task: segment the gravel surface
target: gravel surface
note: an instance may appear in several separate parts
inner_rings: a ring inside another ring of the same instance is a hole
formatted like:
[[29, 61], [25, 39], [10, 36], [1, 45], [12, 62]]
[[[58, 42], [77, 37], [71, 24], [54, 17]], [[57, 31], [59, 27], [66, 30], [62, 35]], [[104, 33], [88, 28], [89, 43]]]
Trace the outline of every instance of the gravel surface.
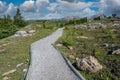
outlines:
[[52, 46], [57, 39], [62, 36], [63, 30], [63, 28], [58, 29], [56, 32], [55, 32], [49, 36], [40, 40], [36, 42], [31, 45], [31, 62], [28, 72], [26, 79], [27, 80], [80, 80], [68, 66], [67, 64], [60, 53]]

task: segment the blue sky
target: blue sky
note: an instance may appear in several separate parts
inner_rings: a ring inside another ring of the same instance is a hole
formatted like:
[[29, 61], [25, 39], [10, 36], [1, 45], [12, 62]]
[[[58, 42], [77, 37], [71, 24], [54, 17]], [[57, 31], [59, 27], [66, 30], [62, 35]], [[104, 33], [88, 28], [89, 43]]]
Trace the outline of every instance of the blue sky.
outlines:
[[24, 2], [26, 0], [0, 0], [7, 3], [8, 6], [11, 2], [12, 3], [15, 5], [19, 5], [18, 6]]
[[16, 12], [17, 7], [20, 8], [22, 15], [26, 20], [33, 19], [52, 19], [61, 18], [69, 16], [87, 17], [90, 17], [94, 15], [102, 15], [100, 14], [111, 15], [113, 13], [118, 14], [116, 15], [120, 15], [120, 1], [118, 0], [1, 0], [0, 3], [0, 17], [2, 17], [4, 15], [9, 14], [10, 16], [14, 16]]

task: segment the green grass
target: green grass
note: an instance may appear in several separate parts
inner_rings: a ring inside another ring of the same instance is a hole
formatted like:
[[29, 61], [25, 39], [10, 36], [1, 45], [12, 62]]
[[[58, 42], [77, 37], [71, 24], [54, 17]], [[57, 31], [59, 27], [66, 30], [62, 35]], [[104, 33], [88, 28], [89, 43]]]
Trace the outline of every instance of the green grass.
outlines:
[[[32, 26], [31, 30], [32, 29], [36, 30], [35, 34], [33, 36], [29, 37], [22, 37], [12, 38], [10, 37], [3, 39], [0, 40], [0, 44], [12, 42], [14, 42], [5, 46], [0, 47], [0, 50], [5, 50], [1, 52], [0, 53], [0, 80], [3, 78], [2, 74], [6, 72], [16, 68], [16, 65], [21, 63], [25, 63], [25, 65], [16, 69], [18, 70], [14, 73], [7, 75], [7, 78], [8, 76], [10, 80], [20, 80], [24, 79], [24, 76], [23, 69], [28, 68], [28, 66], [30, 57], [29, 53], [30, 53], [29, 47], [30, 49], [30, 44], [44, 37], [50, 35], [54, 30], [55, 32], [56, 28], [46, 28], [40, 27], [33, 25]], [[24, 28], [23, 28], [20, 30], [29, 30]]]
[[[114, 44], [116, 46], [120, 46], [120, 36], [119, 38], [120, 31], [119, 33], [120, 28], [116, 28], [110, 27], [99, 29], [94, 30], [82, 29], [75, 29], [69, 26], [65, 28], [63, 36], [56, 42], [56, 44], [61, 43], [64, 45], [61, 47], [57, 47], [61, 52], [64, 56], [65, 56], [73, 63], [77, 60], [70, 58], [70, 55], [72, 55], [76, 58], [83, 58], [87, 56], [92, 55], [95, 57], [96, 57], [100, 64], [102, 64], [104, 68], [98, 72], [94, 73], [90, 73], [86, 71], [83, 71], [78, 69], [81, 74], [87, 79], [85, 80], [119, 80], [120, 78], [118, 77], [120, 73], [120, 68], [119, 70], [120, 64], [119, 66], [120, 60], [120, 55], [108, 55], [108, 52], [112, 50], [113, 50], [111, 46], [105, 48], [100, 46], [102, 45], [100, 44], [106, 43], [110, 44]], [[78, 38], [79, 36], [84, 36], [89, 38], [86, 39], [82, 38]], [[67, 47], [71, 46], [74, 49], [70, 49]], [[110, 72], [113, 70], [114, 70], [114, 72]], [[118, 32], [114, 32], [114, 30], [116, 31]], [[113, 64], [110, 64], [111, 63]]]

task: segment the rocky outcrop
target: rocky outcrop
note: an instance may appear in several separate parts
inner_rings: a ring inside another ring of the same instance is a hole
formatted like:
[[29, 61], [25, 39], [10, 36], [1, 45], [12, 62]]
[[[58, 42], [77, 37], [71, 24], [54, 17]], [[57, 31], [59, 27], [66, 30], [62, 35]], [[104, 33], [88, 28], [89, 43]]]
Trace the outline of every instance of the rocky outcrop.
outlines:
[[14, 37], [18, 37], [21, 36], [22, 37], [31, 36], [37, 31], [33, 30], [29, 30], [31, 31], [26, 32], [28, 31], [17, 31], [14, 36]]
[[99, 63], [98, 63], [97, 59], [92, 56], [89, 56], [85, 58], [80, 60], [80, 58], [77, 62], [77, 67], [82, 70], [85, 70], [91, 72], [96, 72], [103, 68], [101, 64]]

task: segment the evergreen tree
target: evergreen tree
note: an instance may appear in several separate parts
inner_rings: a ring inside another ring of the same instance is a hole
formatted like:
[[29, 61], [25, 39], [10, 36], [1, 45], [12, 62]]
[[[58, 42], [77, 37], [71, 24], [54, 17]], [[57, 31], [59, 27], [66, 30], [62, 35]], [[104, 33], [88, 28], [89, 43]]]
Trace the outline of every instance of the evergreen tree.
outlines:
[[14, 24], [18, 26], [19, 27], [24, 27], [26, 24], [25, 20], [24, 22], [22, 15], [21, 17], [20, 9], [18, 7], [17, 10], [15, 17], [14, 15]]

